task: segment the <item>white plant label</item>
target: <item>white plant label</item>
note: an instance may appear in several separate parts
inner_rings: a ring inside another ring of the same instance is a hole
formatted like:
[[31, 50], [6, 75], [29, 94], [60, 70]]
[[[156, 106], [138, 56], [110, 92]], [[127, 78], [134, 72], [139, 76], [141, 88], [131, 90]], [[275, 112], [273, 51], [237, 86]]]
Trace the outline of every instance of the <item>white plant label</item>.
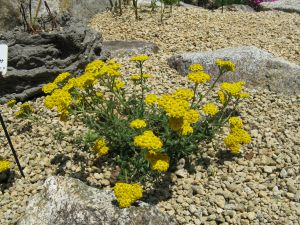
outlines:
[[8, 46], [5, 44], [0, 44], [0, 73], [2, 73], [2, 75], [5, 75], [7, 71], [7, 67], [8, 55]]

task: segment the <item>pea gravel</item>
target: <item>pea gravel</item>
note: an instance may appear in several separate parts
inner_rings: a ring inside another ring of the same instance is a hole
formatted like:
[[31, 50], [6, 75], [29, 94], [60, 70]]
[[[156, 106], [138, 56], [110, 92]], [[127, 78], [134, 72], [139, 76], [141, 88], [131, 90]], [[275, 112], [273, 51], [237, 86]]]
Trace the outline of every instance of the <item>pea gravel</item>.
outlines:
[[[252, 143], [244, 148], [241, 155], [233, 158], [228, 156], [222, 142], [223, 134], [216, 138], [213, 145], [209, 143], [200, 146], [201, 160], [197, 160], [196, 156], [191, 156], [190, 163], [180, 160], [177, 171], [170, 175], [170, 192], [163, 184], [155, 194], [148, 196], [148, 200], [170, 215], [174, 215], [180, 224], [279, 224], [298, 225], [300, 216], [300, 113], [300, 96], [286, 96], [259, 89], [250, 89], [251, 97], [242, 103], [239, 110], [248, 130], [252, 137]], [[173, 54], [188, 51], [199, 51], [244, 45], [254, 45], [300, 65], [300, 15], [277, 12], [243, 13], [239, 12], [227, 12], [223, 14], [200, 9], [175, 8], [171, 17], [166, 18], [164, 25], [160, 25], [158, 12], [150, 16], [147, 8], [142, 12], [140, 21], [135, 22], [131, 11], [125, 10], [124, 15], [120, 17], [114, 17], [109, 13], [98, 14], [93, 19], [90, 25], [102, 32], [105, 40], [117, 40], [134, 39], [151, 41], [159, 45], [161, 51], [145, 63], [146, 70], [155, 76], [150, 85], [153, 93], [171, 91], [176, 87], [187, 86], [186, 79], [167, 66], [166, 59]], [[23, 166], [26, 178], [21, 178], [16, 166], [12, 163], [12, 171], [15, 171], [15, 178], [5, 185], [1, 185], [0, 202], [0, 224], [11, 224], [21, 217], [30, 196], [38, 192], [45, 179], [49, 176], [57, 174], [79, 178], [96, 187], [110, 189], [110, 181], [114, 173], [113, 169], [101, 162], [95, 160], [94, 155], [75, 145], [74, 140], [88, 130], [72, 116], [67, 123], [60, 122], [56, 114], [43, 108], [43, 96], [31, 102], [36, 110], [34, 120], [15, 119], [14, 114], [18, 106], [11, 109], [1, 105], [8, 129]], [[13, 162], [9, 147], [1, 129], [0, 134], [0, 155]], [[122, 71], [125, 77], [137, 71], [129, 61], [129, 56], [117, 59], [123, 64]], [[229, 130], [224, 128], [225, 133]]]

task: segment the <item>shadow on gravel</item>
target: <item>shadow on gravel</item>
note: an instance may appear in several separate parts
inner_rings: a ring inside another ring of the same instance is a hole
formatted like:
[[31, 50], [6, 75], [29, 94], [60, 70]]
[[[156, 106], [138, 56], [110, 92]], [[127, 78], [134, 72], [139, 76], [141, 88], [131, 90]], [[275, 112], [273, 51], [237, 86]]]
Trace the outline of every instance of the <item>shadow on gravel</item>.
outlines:
[[16, 174], [15, 171], [6, 171], [1, 173], [0, 174], [0, 189], [2, 192], [7, 189], [8, 189], [13, 186], [14, 183], [16, 178]]
[[165, 201], [171, 198], [172, 196], [172, 192], [170, 188], [172, 184], [171, 175], [171, 173], [166, 173], [163, 179], [163, 181], [159, 181], [155, 182], [153, 186], [150, 191], [146, 192], [143, 194], [143, 198], [141, 200], [151, 205], [155, 205], [162, 201]]

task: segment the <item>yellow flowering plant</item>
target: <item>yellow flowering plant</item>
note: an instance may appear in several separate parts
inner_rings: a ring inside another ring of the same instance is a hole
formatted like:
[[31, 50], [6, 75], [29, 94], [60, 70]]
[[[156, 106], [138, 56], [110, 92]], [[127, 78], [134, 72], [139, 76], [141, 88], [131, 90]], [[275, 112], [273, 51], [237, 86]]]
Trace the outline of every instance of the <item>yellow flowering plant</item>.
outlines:
[[[72, 77], [67, 73], [63, 73], [51, 83], [44, 86], [43, 90], [47, 95], [44, 102], [46, 108], [57, 111], [62, 120], [67, 120], [70, 115], [74, 115], [83, 122], [90, 129], [88, 137], [83, 139], [86, 146], [93, 150], [95, 156], [111, 161], [120, 168], [119, 181], [114, 190], [120, 207], [128, 207], [138, 199], [142, 197], [142, 186], [138, 184], [129, 184], [138, 182], [142, 184], [146, 181], [157, 180], [166, 172], [175, 168], [179, 159], [190, 155], [198, 151], [199, 143], [204, 140], [212, 140], [213, 136], [229, 119], [230, 125], [230, 134], [225, 138], [224, 143], [233, 154], [238, 153], [242, 144], [248, 144], [251, 139], [247, 132], [241, 128], [243, 124], [241, 120], [232, 116], [240, 100], [249, 96], [243, 89], [245, 82], [223, 83], [215, 91], [217, 82], [226, 72], [234, 72], [235, 68], [234, 64], [229, 61], [217, 60], [216, 64], [219, 69], [219, 73], [215, 78], [203, 71], [202, 65], [194, 64], [190, 66], [187, 78], [189, 82], [189, 88], [179, 88], [171, 93], [163, 94], [159, 96], [150, 92], [147, 81], [155, 76], [144, 72], [144, 65], [149, 59], [148, 55], [132, 56], [131, 60], [137, 67], [136, 74], [124, 79], [120, 71], [121, 65], [113, 60], [106, 62], [99, 60], [93, 61], [87, 65], [82, 75], [77, 77]], [[210, 94], [217, 95], [217, 102], [204, 103], [203, 99]], [[133, 86], [133, 93], [128, 93], [128, 82]], [[209, 84], [210, 79], [214, 81]], [[208, 87], [203, 91], [205, 85]]]

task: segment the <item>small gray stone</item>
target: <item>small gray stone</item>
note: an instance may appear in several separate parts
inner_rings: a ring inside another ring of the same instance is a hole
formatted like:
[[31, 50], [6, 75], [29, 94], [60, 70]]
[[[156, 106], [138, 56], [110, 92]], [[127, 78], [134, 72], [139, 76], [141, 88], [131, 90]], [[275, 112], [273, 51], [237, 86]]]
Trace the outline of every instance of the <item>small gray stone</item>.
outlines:
[[264, 169], [264, 172], [268, 173], [272, 173], [273, 171], [272, 167], [268, 166], [266, 166], [262, 169]]
[[283, 168], [280, 173], [280, 177], [282, 178], [286, 178], [288, 175], [287, 171]]
[[178, 177], [183, 178], [187, 177], [188, 173], [185, 169], [179, 169], [181, 170], [177, 170], [175, 173]]

